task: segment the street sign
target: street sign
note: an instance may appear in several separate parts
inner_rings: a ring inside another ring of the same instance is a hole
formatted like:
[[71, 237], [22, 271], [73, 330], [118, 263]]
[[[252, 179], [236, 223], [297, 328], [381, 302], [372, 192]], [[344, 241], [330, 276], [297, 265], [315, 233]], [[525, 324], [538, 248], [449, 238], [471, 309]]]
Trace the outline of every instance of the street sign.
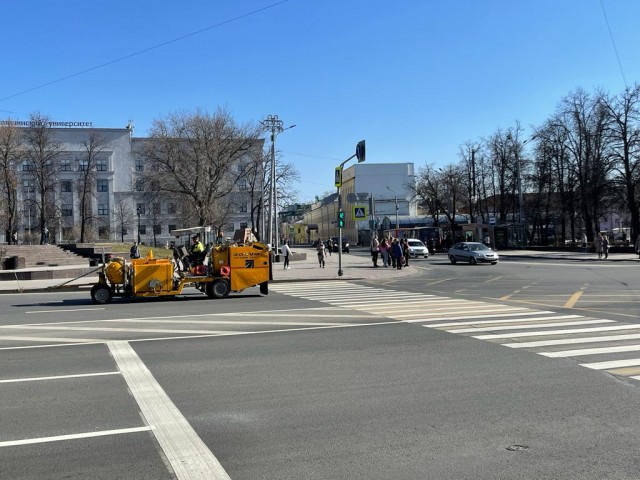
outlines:
[[496, 218], [494, 217], [490, 217], [489, 220], [489, 225], [491, 226], [495, 226], [496, 224]]
[[342, 185], [342, 167], [336, 167], [335, 170], [335, 186], [337, 187], [341, 187]]
[[365, 220], [367, 217], [367, 207], [365, 206], [353, 206], [353, 219], [356, 221]]

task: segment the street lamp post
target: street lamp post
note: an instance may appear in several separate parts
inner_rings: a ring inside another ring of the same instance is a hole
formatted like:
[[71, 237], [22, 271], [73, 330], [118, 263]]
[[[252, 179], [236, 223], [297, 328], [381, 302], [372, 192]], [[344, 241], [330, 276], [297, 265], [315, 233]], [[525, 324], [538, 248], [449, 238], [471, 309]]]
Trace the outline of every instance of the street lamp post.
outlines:
[[137, 211], [138, 222], [137, 229], [137, 243], [140, 244], [141, 242], [140, 231], [140, 227], [141, 223], [140, 222], [141, 210], [138, 206]]
[[[522, 184], [521, 171], [521, 161], [520, 156], [518, 151], [519, 149], [515, 148], [515, 152], [517, 172], [517, 178], [518, 198], [519, 204], [518, 221], [519, 225], [524, 226], [525, 232], [525, 236], [524, 241], [526, 245], [527, 240], [526, 235], [526, 220], [524, 211], [523, 196]], [[534, 135], [524, 141], [521, 146], [523, 147], [532, 140], [536, 139], [538, 135]], [[508, 139], [512, 139], [510, 133], [507, 137]]]
[[395, 211], [396, 229], [395, 234], [395, 238], [398, 238], [399, 234], [399, 217], [398, 213], [399, 208], [397, 195], [395, 191], [393, 190], [388, 186], [385, 187], [394, 194]]
[[267, 239], [272, 246], [277, 258], [279, 245], [278, 244], [279, 240], [278, 225], [276, 174], [275, 142], [277, 135], [284, 131], [295, 127], [295, 124], [283, 129], [283, 121], [279, 119], [277, 115], [268, 115], [266, 119], [260, 122], [266, 129], [271, 131], [271, 152], [270, 179], [269, 212], [269, 225]]

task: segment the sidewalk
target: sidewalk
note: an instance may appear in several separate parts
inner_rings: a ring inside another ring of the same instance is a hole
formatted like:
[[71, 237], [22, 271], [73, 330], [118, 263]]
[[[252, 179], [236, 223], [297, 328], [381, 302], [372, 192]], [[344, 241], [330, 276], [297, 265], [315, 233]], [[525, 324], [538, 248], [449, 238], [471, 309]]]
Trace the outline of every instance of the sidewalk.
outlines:
[[[320, 268], [314, 248], [293, 248], [294, 253], [306, 253], [306, 260], [291, 261], [289, 270], [284, 270], [282, 261], [273, 264], [273, 282], [287, 282], [325, 280], [386, 279], [392, 277], [407, 276], [412, 274], [411, 261], [409, 268], [404, 268], [400, 270], [382, 267], [382, 262], [380, 258], [378, 268], [373, 268], [371, 257], [360, 254], [342, 254], [342, 276], [338, 276], [338, 254], [334, 253], [326, 259], [325, 268]], [[66, 278], [49, 278], [33, 280], [8, 280], [0, 281], [0, 293], [11, 293], [86, 290], [98, 282], [99, 267], [95, 273], [78, 279]], [[70, 268], [63, 266], [56, 267], [38, 267], [30, 268], [29, 271], [47, 272], [50, 276], [55, 277], [57, 271]], [[17, 273], [26, 271], [27, 269], [14, 270]], [[66, 285], [59, 289], [55, 288], [64, 283]], [[447, 258], [442, 254], [437, 256], [442, 259]], [[61, 277], [64, 272], [58, 272]]]
[[[370, 256], [361, 251], [342, 255], [342, 276], [338, 276], [338, 254], [334, 253], [327, 257], [325, 268], [320, 268], [314, 249], [306, 247], [293, 248], [294, 253], [306, 253], [306, 260], [291, 261], [290, 270], [284, 270], [282, 261], [273, 265], [273, 282], [290, 282], [328, 280], [356, 280], [360, 279], [379, 280], [409, 276], [418, 272], [413, 266], [427, 265], [433, 261], [441, 262], [448, 261], [445, 253], [439, 253], [426, 259], [410, 260], [410, 266], [401, 270], [382, 267], [382, 259], [378, 261], [379, 268], [373, 268]], [[0, 293], [44, 292], [51, 291], [87, 290], [98, 281], [97, 271], [79, 279], [63, 278], [56, 278], [56, 270], [67, 270], [75, 266], [58, 266], [56, 267], [35, 267], [27, 270], [34, 272], [46, 272], [51, 278], [32, 280], [8, 280], [0, 281]], [[602, 264], [613, 262], [640, 263], [637, 255], [629, 253], [610, 253], [608, 260], [599, 260], [594, 252], [543, 251], [527, 250], [506, 250], [498, 252], [502, 260], [517, 259], [539, 259], [587, 262]], [[63, 284], [67, 284], [59, 289], [53, 288]], [[16, 273], [23, 272], [28, 269], [19, 269]], [[59, 272], [61, 277], [63, 272]]]

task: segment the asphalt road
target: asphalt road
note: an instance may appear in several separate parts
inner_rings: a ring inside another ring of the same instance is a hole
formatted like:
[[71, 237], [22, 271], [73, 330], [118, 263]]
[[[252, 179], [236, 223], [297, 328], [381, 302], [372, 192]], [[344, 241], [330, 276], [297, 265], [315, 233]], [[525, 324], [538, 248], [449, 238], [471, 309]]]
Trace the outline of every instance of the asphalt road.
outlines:
[[[135, 301], [94, 307], [84, 293], [0, 295], [0, 478], [23, 479], [93, 478], [141, 479], [146, 478], [318, 479], [638, 479], [640, 472], [636, 446], [640, 438], [640, 381], [633, 379], [635, 366], [602, 368], [580, 366], [604, 361], [631, 361], [640, 355], [632, 349], [640, 340], [605, 340], [611, 333], [582, 330], [616, 327], [619, 335], [639, 335], [635, 264], [626, 266], [568, 262], [504, 261], [495, 266], [450, 265], [439, 256], [410, 263], [419, 274], [370, 282], [299, 282], [274, 285], [266, 298], [253, 292], [216, 302], [199, 295], [174, 301]], [[564, 356], [567, 349], [622, 345], [628, 350]], [[549, 340], [559, 342], [557, 346], [526, 345]]]

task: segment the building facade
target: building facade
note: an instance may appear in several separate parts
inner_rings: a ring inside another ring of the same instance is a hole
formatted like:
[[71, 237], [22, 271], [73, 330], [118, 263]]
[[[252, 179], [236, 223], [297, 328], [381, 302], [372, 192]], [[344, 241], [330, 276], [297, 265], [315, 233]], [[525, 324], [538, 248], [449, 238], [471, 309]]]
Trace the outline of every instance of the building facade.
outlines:
[[[56, 145], [55, 168], [52, 177], [53, 186], [47, 191], [47, 201], [52, 207], [45, 212], [45, 227], [50, 243], [66, 243], [79, 241], [81, 218], [90, 218], [89, 227], [91, 232], [87, 237], [92, 241], [118, 241], [131, 242], [138, 239], [146, 244], [162, 244], [176, 239], [170, 235], [170, 230], [195, 226], [185, 225], [180, 200], [169, 195], [150, 195], [145, 184], [142, 180], [146, 166], [143, 157], [137, 154], [142, 144], [150, 139], [133, 136], [133, 129], [129, 126], [125, 128], [49, 128], [48, 132]], [[17, 162], [17, 221], [15, 230], [21, 243], [38, 243], [42, 233], [40, 229], [40, 197], [42, 189], [37, 178], [33, 161], [26, 158]], [[239, 180], [233, 192], [227, 198], [228, 209], [225, 224], [220, 227], [226, 235], [232, 236], [236, 229], [251, 227], [251, 193], [243, 180]], [[92, 158], [88, 145], [98, 139]], [[3, 229], [1, 241], [7, 242], [8, 229]], [[262, 148], [264, 140], [258, 140], [255, 148]]]

